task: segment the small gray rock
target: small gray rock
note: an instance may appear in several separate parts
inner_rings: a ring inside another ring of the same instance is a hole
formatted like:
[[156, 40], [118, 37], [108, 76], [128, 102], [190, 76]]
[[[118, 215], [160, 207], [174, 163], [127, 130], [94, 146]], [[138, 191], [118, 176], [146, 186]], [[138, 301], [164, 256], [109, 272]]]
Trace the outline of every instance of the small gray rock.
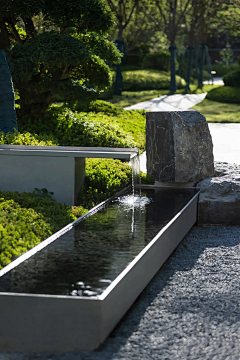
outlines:
[[156, 180], [162, 182], [189, 183], [196, 183], [204, 179], [214, 175], [213, 145], [211, 136], [205, 116], [194, 110], [183, 111], [147, 112], [146, 135], [147, 172], [147, 173]]
[[205, 225], [216, 224], [223, 225], [240, 225], [240, 165], [224, 163], [217, 162], [219, 163], [215, 163], [215, 173], [216, 177], [206, 179], [197, 184], [201, 191], [198, 204], [198, 225]]

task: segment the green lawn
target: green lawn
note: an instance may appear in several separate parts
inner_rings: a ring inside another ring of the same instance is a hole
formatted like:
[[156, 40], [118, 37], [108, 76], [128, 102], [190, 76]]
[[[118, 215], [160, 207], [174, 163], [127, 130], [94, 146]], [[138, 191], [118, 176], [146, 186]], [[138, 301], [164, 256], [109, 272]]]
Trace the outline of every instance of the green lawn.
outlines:
[[[125, 107], [129, 106], [158, 97], [160, 97], [164, 95], [170, 95], [170, 94], [169, 90], [145, 90], [141, 91], [123, 91], [121, 96], [114, 95], [112, 99], [107, 100], [117, 106]], [[195, 85], [191, 85], [191, 93], [195, 94], [196, 93], [200, 93], [207, 92], [214, 88], [219, 87], [219, 85], [204, 85], [202, 90], [198, 89]], [[176, 94], [184, 94], [186, 90], [182, 89], [181, 90], [177, 90]]]
[[205, 99], [200, 103], [191, 108], [198, 111], [203, 114], [208, 122], [225, 123], [240, 123], [240, 104], [234, 104], [219, 102], [217, 102]]

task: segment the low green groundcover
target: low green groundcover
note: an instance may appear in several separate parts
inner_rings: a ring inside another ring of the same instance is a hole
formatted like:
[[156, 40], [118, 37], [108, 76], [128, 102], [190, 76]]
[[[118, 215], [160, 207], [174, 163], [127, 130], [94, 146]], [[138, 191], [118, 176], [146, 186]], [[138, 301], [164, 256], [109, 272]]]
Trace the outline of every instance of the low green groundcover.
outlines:
[[0, 191], [0, 268], [5, 266], [13, 260], [33, 247], [63, 227], [76, 219], [86, 211], [83, 207], [70, 207], [64, 204], [57, 203], [48, 196], [44, 196], [44, 192], [40, 196], [36, 193], [24, 193]]

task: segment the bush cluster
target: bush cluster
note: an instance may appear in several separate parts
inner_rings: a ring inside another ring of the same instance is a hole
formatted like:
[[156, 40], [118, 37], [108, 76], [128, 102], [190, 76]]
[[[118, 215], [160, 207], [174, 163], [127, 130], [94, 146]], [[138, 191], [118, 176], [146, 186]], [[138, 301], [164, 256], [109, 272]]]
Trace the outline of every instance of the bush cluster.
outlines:
[[239, 68], [239, 64], [237, 63], [232, 63], [234, 64], [230, 64], [229, 66], [221, 64], [216, 64], [212, 65], [212, 71], [216, 71], [216, 75], [215, 76], [219, 77], [223, 77], [225, 75], [230, 72], [238, 69]]
[[58, 141], [55, 137], [54, 135], [43, 134], [32, 134], [28, 132], [24, 133], [22, 133], [15, 131], [14, 133], [10, 133], [6, 134], [2, 132], [0, 132], [0, 144], [22, 145], [28, 145], [47, 146], [51, 146], [58, 145]]
[[206, 97], [209, 100], [215, 101], [219, 102], [230, 103], [240, 104], [240, 88], [236, 87], [225, 86], [222, 86], [218, 87], [209, 91]]
[[[127, 163], [119, 160], [109, 159], [87, 159], [86, 164], [86, 174], [84, 186], [82, 191], [80, 200], [82, 205], [87, 208], [90, 208], [112, 196], [125, 187], [131, 184], [132, 180], [132, 171], [131, 166]], [[144, 184], [154, 184], [154, 179], [149, 178], [146, 174], [140, 172], [141, 178], [141, 182]]]
[[226, 86], [235, 87], [240, 87], [240, 67], [239, 69], [234, 71], [230, 72], [223, 76], [224, 85]]
[[110, 197], [131, 183], [132, 173], [131, 167], [126, 163], [121, 162], [120, 160], [106, 159], [87, 159], [86, 166], [86, 172], [85, 181], [82, 193], [81, 200], [81, 204], [85, 207], [92, 207], [105, 199]]
[[127, 148], [136, 147], [136, 144], [133, 139], [128, 133], [123, 131], [120, 127], [115, 124], [112, 124], [110, 118], [108, 122], [103, 122], [99, 116], [96, 117], [96, 113], [78, 113], [66, 108], [51, 108], [46, 112], [45, 117], [33, 123], [30, 120], [23, 125], [19, 124], [19, 130], [23, 131], [27, 130], [33, 133], [40, 134], [52, 134], [58, 141], [59, 145], [66, 146], [79, 146], [102, 147], [114, 147], [116, 148], [123, 147]]
[[87, 211], [82, 206], [72, 208], [64, 204], [57, 203], [48, 196], [40, 196], [35, 193], [26, 193], [0, 191], [0, 236], [1, 240], [0, 245], [0, 268], [6, 265], [54, 233], [66, 225], [73, 221], [79, 216], [83, 215]]
[[142, 67], [145, 69], [153, 69], [157, 70], [164, 71], [168, 72], [170, 69], [170, 53], [167, 51], [153, 51], [155, 52], [151, 52], [146, 55], [143, 60]]
[[123, 108], [115, 106], [115, 105], [103, 100], [97, 99], [99, 100], [94, 100], [90, 102], [77, 101], [74, 106], [74, 110], [76, 111], [83, 112], [93, 112], [97, 113], [101, 112], [107, 115], [120, 115], [123, 110]]
[[[124, 90], [129, 91], [154, 90], [169, 89], [170, 85], [170, 74], [166, 72], [154, 70], [138, 70], [136, 71], [127, 71], [122, 73], [123, 77], [123, 84]], [[176, 76], [177, 89], [183, 89], [186, 85], [185, 80], [178, 76]]]
[[121, 129], [122, 132], [133, 138], [134, 143], [132, 147], [138, 147], [142, 152], [145, 148], [145, 135], [146, 115], [146, 111], [142, 110], [135, 110], [127, 111], [123, 110], [118, 116], [109, 116], [104, 113], [88, 113], [88, 117], [92, 122], [99, 121], [104, 124], [108, 125], [111, 124], [111, 125]]

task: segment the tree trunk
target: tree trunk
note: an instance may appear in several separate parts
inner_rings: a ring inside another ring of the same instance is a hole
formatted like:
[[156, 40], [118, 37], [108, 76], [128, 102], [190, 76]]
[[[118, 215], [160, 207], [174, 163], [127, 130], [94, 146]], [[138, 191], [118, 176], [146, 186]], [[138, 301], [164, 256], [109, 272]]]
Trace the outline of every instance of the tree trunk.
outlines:
[[15, 99], [11, 75], [6, 58], [5, 50], [0, 49], [0, 130], [6, 133], [10, 132], [14, 132], [14, 130], [18, 130], [17, 125], [17, 121], [15, 107]]
[[176, 82], [176, 76], [175, 59], [175, 53], [176, 47], [175, 45], [171, 45], [169, 48], [170, 56], [170, 68], [171, 76], [170, 87], [170, 91], [171, 93], [175, 93], [177, 89]]
[[199, 67], [198, 84], [198, 88], [201, 89], [202, 89], [203, 85], [203, 73], [205, 61], [205, 57], [206, 55], [205, 50], [206, 52], [205, 46], [207, 45], [203, 44], [200, 46], [199, 61]]
[[16, 85], [18, 89], [20, 97], [20, 104], [19, 121], [23, 126], [28, 120], [32, 120], [35, 118], [39, 118], [44, 115], [45, 112], [54, 99], [54, 97], [50, 91], [42, 92], [37, 86], [36, 82], [29, 81], [26, 83], [17, 83]]
[[188, 93], [190, 90], [190, 82], [192, 69], [193, 59], [193, 52], [194, 48], [192, 46], [188, 46], [187, 48], [188, 60], [187, 67], [186, 82], [187, 84], [185, 88], [186, 93]]

